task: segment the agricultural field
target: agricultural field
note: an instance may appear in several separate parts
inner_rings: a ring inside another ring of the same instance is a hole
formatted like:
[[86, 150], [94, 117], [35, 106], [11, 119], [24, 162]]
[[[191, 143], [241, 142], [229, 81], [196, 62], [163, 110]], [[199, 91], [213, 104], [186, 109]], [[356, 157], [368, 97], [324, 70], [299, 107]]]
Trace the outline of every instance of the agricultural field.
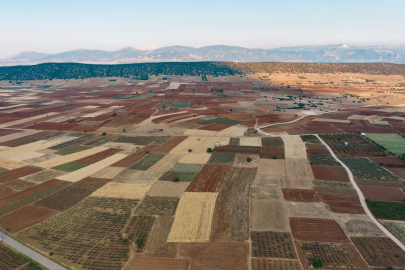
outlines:
[[0, 243], [0, 268], [3, 269], [22, 269], [26, 270], [45, 269], [35, 261], [29, 260], [25, 257], [20, 254], [17, 253], [12, 249], [3, 243]]
[[[266, 64], [198, 63], [194, 67], [169, 69], [173, 63], [164, 63], [158, 71], [151, 62], [131, 75], [132, 65], [118, 77], [97, 77], [98, 71], [91, 78], [40, 80], [13, 79], [0, 81], [0, 225], [1, 231], [68, 269], [224, 270], [296, 270], [309, 269], [315, 259], [322, 259], [325, 269], [405, 269], [405, 255], [367, 214], [355, 188], [357, 184], [372, 214], [397, 238], [405, 244], [405, 162], [401, 157], [405, 131], [405, 96], [400, 98], [393, 91], [403, 91], [403, 76], [385, 68], [368, 69], [366, 64], [361, 64], [361, 73], [340, 72], [341, 67], [319, 69], [314, 63], [310, 68], [321, 73], [309, 73], [292, 63], [276, 64], [288, 69], [295, 67], [294, 72], [280, 73], [277, 68], [267, 69]], [[13, 254], [1, 243], [0, 269], [38, 269], [27, 259]], [[335, 159], [327, 145], [353, 174], [355, 182], [351, 182], [348, 171]]]

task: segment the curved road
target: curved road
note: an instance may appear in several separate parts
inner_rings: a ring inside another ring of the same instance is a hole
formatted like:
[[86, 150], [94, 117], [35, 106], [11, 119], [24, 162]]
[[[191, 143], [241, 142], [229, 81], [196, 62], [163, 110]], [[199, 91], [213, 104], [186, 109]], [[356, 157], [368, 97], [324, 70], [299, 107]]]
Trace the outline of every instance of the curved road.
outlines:
[[51, 270], [65, 270], [67, 269], [63, 267], [33, 250], [26, 246], [20, 243], [12, 238], [1, 232], [0, 233], [0, 237], [2, 241], [28, 257], [42, 265], [47, 268]]

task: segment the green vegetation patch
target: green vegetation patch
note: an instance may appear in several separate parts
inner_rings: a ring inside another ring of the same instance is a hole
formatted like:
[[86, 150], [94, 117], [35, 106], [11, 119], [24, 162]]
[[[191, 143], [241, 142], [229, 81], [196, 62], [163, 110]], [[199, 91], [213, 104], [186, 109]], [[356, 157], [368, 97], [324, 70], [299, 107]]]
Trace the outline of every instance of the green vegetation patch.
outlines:
[[401, 178], [392, 173], [380, 166], [379, 166], [370, 160], [366, 158], [347, 158], [341, 157], [340, 159], [349, 167], [355, 177], [365, 179], [380, 181], [401, 181]]
[[399, 135], [395, 134], [367, 134], [366, 137], [368, 138], [378, 146], [382, 146], [384, 150], [384, 148], [389, 152], [399, 155], [405, 154], [405, 138], [404, 138]]
[[203, 125], [207, 125], [215, 123], [217, 123], [231, 126], [236, 125], [242, 123], [242, 121], [232, 120], [233, 119], [219, 118], [212, 118], [214, 119], [205, 120], [197, 123]]
[[189, 102], [183, 102], [177, 101], [171, 105], [170, 109], [174, 110], [173, 109], [185, 108], [189, 107], [190, 102], [189, 104]]
[[83, 151], [91, 148], [91, 147], [79, 145], [80, 146], [75, 146], [75, 147], [59, 151], [54, 154], [63, 155], [67, 155]]
[[77, 162], [70, 162], [68, 163], [63, 164], [53, 167], [52, 169], [68, 172], [72, 172], [85, 167], [89, 165]]
[[366, 198], [366, 202], [369, 208], [372, 212], [377, 218], [392, 220], [405, 220], [405, 203], [399, 202], [395, 202], [375, 201], [367, 199]]
[[145, 99], [150, 97], [154, 97], [158, 94], [154, 93], [146, 93], [148, 94], [137, 96], [132, 96], [131, 100], [132, 99]]
[[172, 136], [161, 136], [161, 137], [151, 143], [153, 145], [161, 145], [167, 142], [173, 138]]
[[170, 169], [170, 171], [187, 172], [198, 172], [202, 169], [204, 165], [202, 164], [185, 164], [179, 163], [175, 165]]
[[[189, 172], [171, 171], [167, 171], [166, 173], [162, 175], [159, 179], [161, 181], [175, 181], [175, 180], [177, 177], [179, 181], [186, 182], [190, 182], [195, 178], [198, 173], [196, 172]], [[178, 182], [177, 180], [176, 182]]]
[[236, 155], [236, 153], [216, 153], [212, 155], [207, 163], [207, 164], [216, 165], [226, 165], [231, 166], [235, 159]]

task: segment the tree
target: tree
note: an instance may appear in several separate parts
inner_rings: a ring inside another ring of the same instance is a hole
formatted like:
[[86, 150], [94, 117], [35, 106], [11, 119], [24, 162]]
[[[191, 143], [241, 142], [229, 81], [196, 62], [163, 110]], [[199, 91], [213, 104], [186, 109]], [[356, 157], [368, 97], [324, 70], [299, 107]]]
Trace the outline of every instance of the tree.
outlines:
[[252, 158], [251, 157], [247, 157], [246, 160], [249, 164], [252, 160]]
[[179, 177], [175, 177], [173, 180], [173, 182], [179, 182], [180, 181]]
[[213, 149], [211, 148], [207, 148], [207, 152], [206, 150], [207, 153], [212, 153], [213, 151]]
[[114, 112], [112, 115], [114, 117], [118, 115]]
[[315, 268], [322, 268], [324, 265], [323, 261], [320, 259], [316, 259], [312, 261], [312, 266]]
[[105, 136], [106, 136], [106, 132], [103, 132], [102, 135]]
[[188, 152], [191, 153], [192, 151], [192, 149], [188, 149]]

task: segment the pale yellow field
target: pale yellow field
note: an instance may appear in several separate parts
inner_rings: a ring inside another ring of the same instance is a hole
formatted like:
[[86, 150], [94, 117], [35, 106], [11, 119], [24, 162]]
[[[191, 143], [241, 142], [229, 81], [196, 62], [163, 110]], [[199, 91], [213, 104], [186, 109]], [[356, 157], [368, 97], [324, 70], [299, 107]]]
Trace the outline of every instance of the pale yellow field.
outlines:
[[0, 167], [10, 170], [19, 168], [29, 165], [21, 162], [18, 162], [2, 158], [0, 158]]
[[63, 156], [60, 156], [56, 158], [48, 160], [35, 164], [33, 165], [40, 167], [46, 168], [50, 168], [63, 164], [77, 160], [81, 159], [86, 157], [103, 151], [109, 149], [105, 147], [95, 147], [90, 149], [89, 149], [79, 152]]
[[0, 128], [8, 127], [11, 126], [27, 122], [38, 119], [43, 118], [50, 116], [56, 115], [59, 113], [54, 112], [50, 112], [50, 113], [39, 115], [27, 118], [25, 118], [18, 120], [10, 122], [4, 123], [5, 124], [0, 124]]
[[113, 167], [109, 166], [91, 175], [91, 177], [105, 179], [112, 179], [114, 178], [126, 168], [121, 167]]
[[146, 195], [151, 196], [164, 196], [175, 197], [179, 197], [184, 194], [185, 189], [189, 186], [190, 182], [179, 182], [161, 181], [157, 181], [157, 182], [153, 184], [146, 194]]
[[300, 137], [301, 136], [295, 135], [282, 135], [281, 138], [283, 139], [285, 148], [285, 158], [307, 158], [306, 148], [304, 143]]
[[[55, 145], [61, 142], [59, 141], [49, 141], [41, 140], [35, 142], [20, 146], [12, 148], [10, 148], [0, 151], [0, 158], [5, 158], [18, 161], [25, 158], [23, 157], [27, 155], [28, 155], [29, 152], [35, 152], [35, 151], [44, 149]], [[45, 154], [40, 154], [43, 155]]]
[[211, 228], [217, 193], [188, 192], [187, 191], [181, 199], [177, 208], [174, 222], [167, 241], [170, 242], [206, 242], [210, 240]]
[[104, 197], [116, 198], [137, 199], [139, 200], [143, 198], [151, 186], [146, 184], [142, 184], [122, 183], [110, 182], [105, 185], [93, 193], [91, 196]]
[[261, 139], [261, 137], [241, 137], [240, 140], [240, 145], [243, 146], [262, 146]]
[[184, 156], [179, 162], [179, 163], [198, 164], [206, 164], [208, 161], [211, 155], [211, 154], [206, 153], [200, 154], [189, 153], [185, 155]]
[[148, 171], [161, 172], [165, 172], [167, 171], [175, 165], [178, 161], [182, 159], [184, 155], [180, 154], [168, 154], [165, 156], [154, 165], [148, 169]]
[[218, 132], [217, 136], [224, 136], [235, 137], [239, 137], [243, 136], [245, 131], [247, 131], [247, 126], [235, 125]]
[[21, 153], [9, 158], [15, 161], [24, 161], [36, 158], [41, 158], [39, 157], [45, 156], [45, 154], [37, 152], [33, 151], [35, 152], [29, 152]]
[[56, 179], [67, 181], [76, 182], [90, 176], [91, 175], [109, 166], [126, 157], [126, 155], [122, 154], [115, 154], [100, 161], [85, 167], [81, 169], [77, 170], [65, 175], [59, 177]]
[[187, 154], [189, 149], [191, 149], [193, 154], [201, 154], [206, 153], [208, 147], [209, 148], [213, 148], [215, 147], [215, 143], [224, 138], [216, 137], [192, 136], [190, 136], [185, 140], [178, 145], [173, 149], [169, 152], [172, 154]]
[[276, 176], [285, 176], [286, 174], [286, 170], [285, 163], [283, 159], [260, 159], [260, 165], [259, 165], [257, 174], [271, 175]]
[[190, 136], [204, 136], [213, 137], [217, 136], [217, 131], [200, 130], [196, 129], [187, 129], [184, 133], [183, 135]]
[[280, 231], [284, 232], [286, 231], [290, 231], [289, 221], [286, 212], [286, 208], [283, 202], [272, 201], [265, 199], [261, 199], [259, 200], [253, 200], [250, 211], [251, 219], [250, 217], [251, 230], [258, 231]]
[[310, 165], [308, 160], [306, 158], [304, 159], [287, 159], [285, 160], [286, 168], [287, 175], [291, 181], [295, 183], [297, 189], [298, 188], [311, 188], [312, 186], [312, 180], [314, 180], [314, 176]]

